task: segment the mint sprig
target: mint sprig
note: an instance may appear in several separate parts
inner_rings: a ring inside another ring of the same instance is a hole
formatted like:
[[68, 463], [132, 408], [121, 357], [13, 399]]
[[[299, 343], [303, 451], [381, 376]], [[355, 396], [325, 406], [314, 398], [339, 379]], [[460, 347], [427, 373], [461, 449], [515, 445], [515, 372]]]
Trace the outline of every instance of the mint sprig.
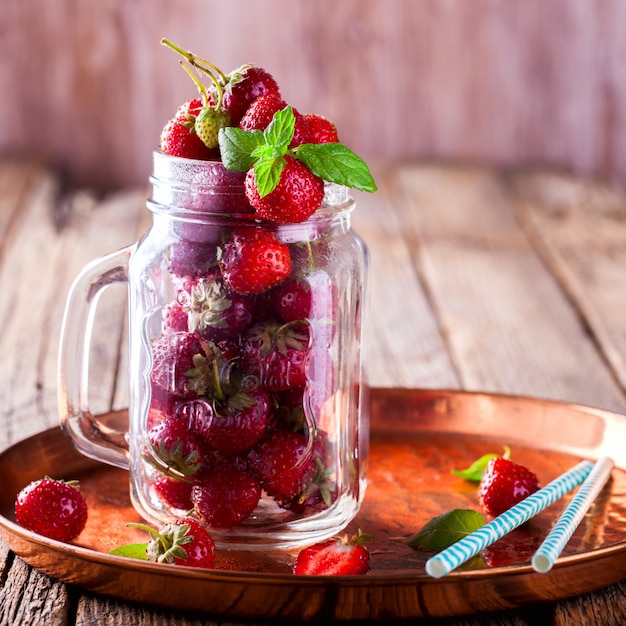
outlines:
[[223, 165], [228, 169], [234, 171], [244, 172], [251, 168], [257, 160], [257, 155], [253, 156], [257, 148], [261, 146], [263, 142], [263, 133], [257, 130], [253, 131], [245, 131], [236, 127], [227, 127], [220, 130], [218, 137], [219, 146]]
[[322, 144], [302, 144], [294, 149], [294, 156], [302, 162], [317, 176], [327, 181], [368, 192], [374, 192], [377, 188], [365, 162], [347, 147], [339, 143], [326, 143]]
[[255, 130], [249, 131], [234, 127], [220, 128], [218, 140], [222, 161], [227, 169], [244, 172], [254, 167], [256, 186], [261, 198], [266, 196], [276, 188], [285, 165], [285, 157], [290, 156], [302, 162], [316, 176], [326, 181], [373, 193], [377, 188], [367, 165], [361, 158], [341, 143], [311, 144], [303, 144], [293, 149], [289, 148], [295, 129], [295, 116], [290, 105], [277, 112], [268, 126], [264, 131]]
[[485, 523], [484, 516], [474, 510], [460, 509], [454, 509], [432, 519], [424, 525], [420, 531], [409, 540], [408, 545], [419, 550], [430, 551], [440, 551], [452, 545], [461, 539], [482, 527]]

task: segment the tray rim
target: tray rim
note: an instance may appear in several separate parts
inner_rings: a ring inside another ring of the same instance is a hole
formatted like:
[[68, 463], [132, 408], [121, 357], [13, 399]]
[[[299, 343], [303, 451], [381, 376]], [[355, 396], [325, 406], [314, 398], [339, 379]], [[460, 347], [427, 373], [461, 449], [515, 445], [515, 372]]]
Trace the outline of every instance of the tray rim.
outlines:
[[[300, 576], [297, 582], [299, 587], [343, 588], [417, 586], [443, 586], [536, 575], [530, 564], [516, 564], [505, 566], [462, 570], [458, 570], [441, 579], [433, 579], [420, 569], [409, 575], [403, 572], [377, 573], [372, 571], [365, 576]], [[44, 537], [26, 530], [0, 513], [0, 529], [10, 548], [14, 549], [15, 540], [31, 546], [40, 546], [68, 557], [134, 573], [149, 573], [156, 576], [169, 576], [172, 572], [172, 566], [141, 561], [105, 553], [80, 545], [68, 544]], [[417, 394], [434, 397], [488, 398], [505, 403], [509, 401], [563, 408], [608, 419], [626, 419], [626, 415], [578, 403], [563, 402], [519, 395], [442, 389], [370, 388], [370, 397], [398, 394], [409, 399]], [[283, 573], [215, 570], [181, 567], [176, 569], [176, 579], [251, 585], [259, 584], [272, 587], [293, 586], [294, 575]], [[551, 570], [557, 574], [574, 566], [580, 566], [599, 560], [604, 560], [626, 552], [626, 535], [623, 541], [583, 552], [565, 556], [558, 560]], [[47, 435], [56, 436], [63, 433], [59, 426], [54, 426], [18, 441], [0, 451], [0, 459], [16, 448]], [[102, 463], [82, 456], [86, 468], [102, 466]], [[399, 432], [401, 428], [381, 428], [377, 425], [372, 428], [373, 432]], [[536, 445], [521, 438], [518, 442], [543, 450], [545, 445]], [[122, 595], [104, 591], [105, 595], [133, 600]], [[576, 594], [565, 594], [549, 598], [554, 600]], [[625, 463], [616, 464], [617, 469], [626, 470]], [[27, 563], [33, 560], [17, 552]], [[409, 614], [390, 617], [421, 617]], [[107, 414], [125, 413], [124, 409]], [[476, 435], [489, 438], [489, 433]], [[428, 432], [449, 432], [428, 429]], [[80, 586], [80, 582], [66, 581]], [[603, 587], [606, 582], [594, 588]], [[502, 610], [495, 607], [489, 610]], [[456, 433], [465, 435], [474, 433]]]

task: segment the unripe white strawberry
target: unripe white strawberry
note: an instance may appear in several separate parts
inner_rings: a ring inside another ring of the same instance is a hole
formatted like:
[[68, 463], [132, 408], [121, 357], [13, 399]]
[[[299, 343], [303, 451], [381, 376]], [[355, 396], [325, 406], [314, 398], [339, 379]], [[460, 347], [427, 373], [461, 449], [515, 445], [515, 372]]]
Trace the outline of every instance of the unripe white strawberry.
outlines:
[[208, 148], [216, 148], [218, 145], [218, 135], [220, 129], [231, 125], [230, 115], [225, 111], [213, 108], [212, 106], [204, 106], [201, 110], [195, 120], [195, 133]]

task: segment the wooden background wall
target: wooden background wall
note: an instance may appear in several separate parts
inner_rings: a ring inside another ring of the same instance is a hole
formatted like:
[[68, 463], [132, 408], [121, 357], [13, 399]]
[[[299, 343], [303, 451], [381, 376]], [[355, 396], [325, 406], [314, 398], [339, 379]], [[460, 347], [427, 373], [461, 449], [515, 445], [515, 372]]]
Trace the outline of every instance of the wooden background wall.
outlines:
[[76, 183], [109, 187], [146, 182], [151, 151], [162, 127], [181, 101], [194, 94], [193, 84], [178, 66], [176, 55], [158, 44], [164, 35], [229, 70], [245, 62], [255, 62], [275, 74], [286, 99], [303, 112], [320, 112], [337, 122], [342, 141], [367, 158], [434, 158], [473, 159], [502, 165], [549, 164], [620, 181], [626, 187], [626, 2], [621, 0], [25, 0], [0, 1], [0, 152], [22, 151], [38, 153]]

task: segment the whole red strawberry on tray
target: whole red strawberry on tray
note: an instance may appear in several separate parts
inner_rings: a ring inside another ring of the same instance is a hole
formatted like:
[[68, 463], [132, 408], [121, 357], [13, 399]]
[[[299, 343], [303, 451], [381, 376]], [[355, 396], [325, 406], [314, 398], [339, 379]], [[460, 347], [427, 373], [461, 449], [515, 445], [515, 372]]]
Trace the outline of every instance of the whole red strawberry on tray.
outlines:
[[49, 538], [65, 542], [70, 542], [77, 538], [85, 527], [88, 517], [88, 510], [86, 501], [79, 489], [78, 481], [63, 481], [46, 477], [32, 482], [21, 490], [17, 496], [15, 507], [16, 520], [19, 525], [27, 529]]
[[195, 518], [187, 516], [165, 524], [157, 529], [142, 523], [129, 523], [128, 526], [146, 531], [150, 536], [149, 542], [124, 545], [111, 550], [110, 554], [158, 563], [209, 569], [213, 569], [216, 556], [215, 544], [209, 531], [200, 521]]
[[494, 457], [489, 460], [478, 488], [479, 502], [489, 516], [496, 517], [539, 489], [540, 485], [536, 474], [524, 466], [513, 462], [503, 457]]

